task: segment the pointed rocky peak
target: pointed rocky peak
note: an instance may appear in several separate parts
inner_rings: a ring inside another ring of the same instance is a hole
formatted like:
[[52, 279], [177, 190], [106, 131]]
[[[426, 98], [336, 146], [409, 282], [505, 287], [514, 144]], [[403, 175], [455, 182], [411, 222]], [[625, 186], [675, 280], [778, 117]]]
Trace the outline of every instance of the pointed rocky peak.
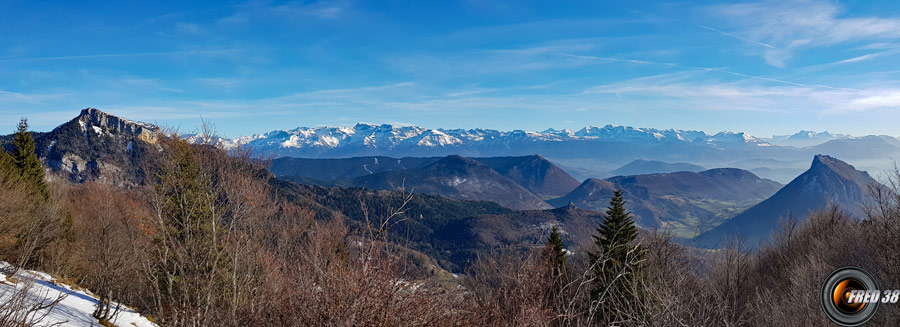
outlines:
[[831, 172], [844, 179], [859, 183], [867, 183], [872, 179], [867, 172], [858, 170], [853, 166], [845, 162], [828, 155], [817, 154], [813, 160], [810, 169], [804, 174], [821, 174]]
[[853, 167], [833, 157], [826, 155], [818, 154], [814, 156], [812, 163], [811, 168], [815, 168], [819, 166], [832, 167], [836, 166], [839, 168], [844, 168], [846, 167], [853, 168]]

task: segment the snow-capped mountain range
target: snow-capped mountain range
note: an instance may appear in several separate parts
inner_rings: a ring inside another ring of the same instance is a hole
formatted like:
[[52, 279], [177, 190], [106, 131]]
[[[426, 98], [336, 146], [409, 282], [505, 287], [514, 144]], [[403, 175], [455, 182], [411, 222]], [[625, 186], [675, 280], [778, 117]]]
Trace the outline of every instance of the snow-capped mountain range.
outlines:
[[[822, 132], [802, 131], [793, 135], [759, 138], [741, 132], [722, 132], [713, 134], [689, 130], [641, 128], [613, 125], [586, 127], [576, 131], [548, 129], [540, 132], [518, 130], [504, 131], [485, 129], [431, 129], [414, 126], [359, 124], [354, 126], [338, 127], [304, 127], [235, 138], [205, 137], [201, 134], [181, 135], [197, 143], [212, 144], [228, 149], [244, 146], [254, 154], [266, 158], [292, 157], [303, 158], [343, 158], [373, 156], [426, 158], [453, 155], [478, 158], [493, 157], [543, 155], [579, 178], [612, 176], [611, 171], [636, 160], [653, 160], [668, 163], [690, 163], [705, 167], [735, 167], [749, 170], [763, 177], [785, 182], [802, 172], [810, 155], [825, 154], [848, 160], [871, 172], [893, 168], [892, 158], [900, 157], [900, 139], [885, 135], [874, 135], [859, 137]], [[51, 131], [34, 133], [40, 158], [55, 171], [67, 174], [68, 179], [79, 180], [119, 170], [137, 172], [141, 168], [133, 164], [133, 157], [154, 153], [160, 128], [109, 114], [93, 108], [86, 108], [75, 118]], [[0, 136], [0, 143], [8, 148], [13, 139], [12, 135]]]
[[470, 150], [512, 146], [519, 144], [557, 143], [566, 141], [585, 142], [622, 142], [648, 145], [667, 143], [685, 143], [709, 146], [722, 149], [744, 146], [770, 146], [771, 144], [748, 134], [740, 132], [722, 132], [711, 135], [701, 131], [642, 128], [614, 125], [584, 127], [579, 131], [550, 129], [540, 132], [518, 130], [510, 131], [501, 131], [486, 129], [430, 129], [414, 126], [377, 125], [361, 123], [351, 127], [302, 127], [290, 130], [278, 130], [266, 133], [232, 139], [219, 139], [215, 140], [221, 147], [230, 148], [241, 146], [249, 146], [258, 151], [278, 156], [301, 155], [309, 156], [351, 154], [388, 154], [416, 148], [426, 152], [432, 152], [439, 149]]

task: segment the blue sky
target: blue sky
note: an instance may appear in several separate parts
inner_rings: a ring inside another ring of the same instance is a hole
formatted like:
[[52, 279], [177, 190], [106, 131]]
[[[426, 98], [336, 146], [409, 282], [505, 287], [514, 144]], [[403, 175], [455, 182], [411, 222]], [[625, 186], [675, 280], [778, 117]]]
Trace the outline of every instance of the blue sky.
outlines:
[[157, 1], [138, 5], [129, 1], [87, 2], [0, 1], [0, 112], [1, 129], [11, 132], [19, 116], [27, 116], [36, 130], [47, 130], [74, 117], [80, 109], [90, 106], [124, 117], [192, 130], [202, 117], [213, 121], [221, 134], [231, 137], [300, 126], [351, 125], [357, 122], [412, 124], [431, 128], [556, 129], [611, 124], [661, 128], [745, 131], [760, 137], [797, 132], [802, 129], [843, 133], [900, 135], [900, 1], [786, 1], [727, 3], [692, 1], [649, 2], [637, 1], [336, 1], [271, 2], [267, 1], [161, 4]]

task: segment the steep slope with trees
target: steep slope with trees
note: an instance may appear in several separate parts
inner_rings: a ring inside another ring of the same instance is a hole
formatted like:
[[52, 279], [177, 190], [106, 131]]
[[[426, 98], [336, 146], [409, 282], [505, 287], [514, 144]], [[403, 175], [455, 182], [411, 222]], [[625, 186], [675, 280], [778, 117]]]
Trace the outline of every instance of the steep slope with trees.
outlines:
[[459, 156], [449, 156], [422, 168], [384, 172], [355, 178], [352, 182], [355, 186], [386, 190], [406, 189], [417, 193], [434, 194], [460, 199], [491, 201], [512, 209], [525, 210], [551, 208], [544, 201], [513, 181], [481, 163], [472, 159]]
[[601, 210], [606, 207], [608, 200], [616, 189], [621, 190], [639, 226], [646, 228], [658, 228], [672, 232], [681, 239], [686, 239], [696, 236], [697, 232], [717, 225], [775, 193], [782, 186], [776, 182], [758, 177], [747, 171], [730, 168], [721, 168], [698, 172], [682, 172], [613, 177], [604, 180], [588, 179], [568, 195], [548, 201], [552, 205], [559, 207], [570, 203], [586, 209]]
[[836, 205], [852, 217], [861, 218], [865, 216], [863, 208], [871, 200], [868, 194], [870, 187], [881, 187], [867, 172], [857, 170], [852, 166], [831, 156], [816, 154], [809, 169], [781, 189], [769, 198], [739, 214], [727, 222], [699, 236], [696, 240], [698, 245], [712, 247], [723, 244], [730, 237], [740, 237], [746, 245], [756, 247], [760, 241], [768, 240], [771, 231], [777, 229], [780, 220], [785, 219], [791, 222], [801, 221], [812, 212], [822, 209], [829, 205]]

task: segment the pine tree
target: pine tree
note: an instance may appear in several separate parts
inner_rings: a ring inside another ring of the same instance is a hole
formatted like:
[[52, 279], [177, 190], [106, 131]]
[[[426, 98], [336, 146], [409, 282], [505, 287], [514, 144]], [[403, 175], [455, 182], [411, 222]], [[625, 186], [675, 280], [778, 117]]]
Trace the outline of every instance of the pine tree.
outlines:
[[13, 154], [13, 161], [20, 174], [24, 181], [33, 185], [36, 193], [44, 199], [49, 199], [49, 191], [47, 185], [44, 180], [44, 171], [36, 152], [36, 145], [31, 133], [28, 130], [27, 118], [22, 118], [18, 125], [18, 129], [15, 135], [13, 143], [15, 150]]
[[596, 277], [592, 292], [592, 301], [602, 301], [599, 308], [599, 317], [608, 321], [621, 321], [627, 317], [618, 316], [623, 308], [632, 308], [640, 295], [635, 284], [636, 272], [640, 267], [641, 257], [640, 248], [635, 246], [634, 242], [637, 237], [637, 230], [631, 212], [625, 211], [625, 202], [620, 191], [616, 190], [609, 203], [604, 221], [597, 230], [598, 234], [594, 236], [596, 251], [588, 254]]
[[13, 157], [6, 151], [2, 145], [0, 145], [0, 177], [5, 178], [18, 175], [18, 171], [15, 165]]
[[570, 270], [570, 266], [557, 225], [553, 226], [545, 246], [542, 252], [542, 257], [546, 266], [545, 275], [549, 288], [547, 294], [547, 299], [550, 304], [555, 306], [564, 305], [558, 301], [562, 296], [565, 286], [568, 282], [568, 275]]
[[567, 271], [568, 262], [564, 247], [557, 226], [553, 226], [546, 245], [543, 251], [543, 255], [548, 265], [551, 277], [557, 278]]

